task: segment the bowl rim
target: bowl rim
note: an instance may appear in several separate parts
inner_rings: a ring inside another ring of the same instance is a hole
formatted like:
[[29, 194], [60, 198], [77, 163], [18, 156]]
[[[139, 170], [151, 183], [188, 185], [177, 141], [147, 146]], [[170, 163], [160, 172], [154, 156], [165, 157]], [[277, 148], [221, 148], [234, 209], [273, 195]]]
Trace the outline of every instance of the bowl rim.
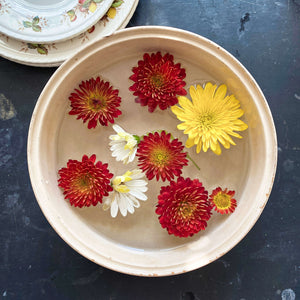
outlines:
[[[27, 152], [28, 168], [31, 182], [36, 199], [43, 213], [50, 224], [57, 233], [66, 243], [83, 256], [96, 263], [109, 269], [130, 275], [143, 276], [166, 276], [179, 274], [194, 270], [204, 266], [214, 261], [224, 255], [239, 243], [247, 234], [252, 228], [261, 214], [267, 202], [271, 192], [276, 172], [277, 162], [277, 139], [275, 127], [271, 112], [267, 102], [260, 88], [252, 76], [244, 66], [233, 56], [219, 45], [204, 37], [188, 31], [176, 28], [164, 26], [137, 26], [139, 27], [126, 28], [114, 33], [110, 36], [101, 38], [94, 43], [83, 48], [62, 64], [53, 74], [44, 88], [35, 106], [29, 128], [27, 148]], [[260, 104], [262, 109], [265, 113], [264, 125], [271, 134], [266, 136], [266, 150], [268, 154], [268, 160], [266, 163], [266, 172], [271, 175], [264, 179], [264, 196], [252, 210], [249, 221], [245, 227], [222, 245], [221, 249], [217, 248], [214, 256], [208, 257], [204, 260], [185, 263], [184, 265], [147, 268], [148, 267], [139, 266], [106, 258], [88, 247], [80, 241], [76, 240], [60, 219], [55, 216], [51, 210], [46, 210], [45, 204], [41, 199], [41, 194], [39, 189], [40, 183], [36, 183], [35, 178], [37, 178], [37, 170], [35, 162], [38, 156], [38, 146], [39, 126], [36, 126], [41, 119], [42, 112], [49, 105], [49, 101], [57, 83], [57, 78], [61, 77], [75, 67], [94, 51], [109, 47], [122, 40], [135, 39], [138, 37], [150, 36], [157, 37], [173, 38], [182, 41], [187, 41], [203, 48], [203, 45], [215, 55], [221, 56], [225, 64], [238, 75], [249, 91], [255, 93], [260, 100]], [[45, 96], [48, 101], [43, 103]]]

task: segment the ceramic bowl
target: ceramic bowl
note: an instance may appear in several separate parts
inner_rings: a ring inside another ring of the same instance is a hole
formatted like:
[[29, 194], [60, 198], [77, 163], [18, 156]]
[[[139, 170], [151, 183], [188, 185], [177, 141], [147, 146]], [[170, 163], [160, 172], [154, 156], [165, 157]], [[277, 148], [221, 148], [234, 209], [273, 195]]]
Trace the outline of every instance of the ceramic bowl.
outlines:
[[[54, 74], [45, 87], [38, 101], [32, 117], [28, 140], [28, 162], [31, 180], [36, 198], [46, 218], [59, 235], [72, 247], [81, 254], [92, 261], [107, 268], [129, 274], [144, 276], [164, 276], [182, 273], [199, 268], [219, 258], [231, 249], [246, 235], [256, 222], [263, 210], [270, 194], [275, 175], [277, 159], [277, 142], [272, 116], [267, 103], [258, 85], [246, 69], [232, 56], [218, 45], [196, 34], [168, 27], [146, 26], [122, 30], [109, 37], [104, 38], [88, 46], [66, 61]], [[110, 152], [108, 144], [108, 136], [114, 133], [111, 126], [89, 130], [85, 123], [68, 114], [70, 107], [68, 98], [73, 89], [78, 87], [81, 81], [99, 75], [119, 89], [122, 100], [121, 110], [123, 114], [115, 121], [127, 131], [140, 135], [153, 130], [164, 129], [170, 132], [184, 142], [187, 138], [175, 128], [179, 122], [170, 110], [149, 113], [147, 109], [134, 102], [134, 97], [128, 89], [132, 82], [129, 78], [133, 68], [145, 53], [158, 52], [173, 54], [175, 63], [179, 62], [186, 71], [186, 79], [187, 87], [209, 81], [219, 84], [226, 83], [230, 92], [238, 98], [245, 113], [243, 119], [250, 127], [242, 133], [243, 139], [236, 141], [237, 145], [217, 156], [211, 152], [197, 154], [194, 148], [188, 149], [190, 156], [202, 167], [199, 172], [193, 165], [183, 168], [183, 177], [199, 178], [209, 192], [217, 186], [226, 187], [236, 190], [237, 208], [233, 214], [224, 216], [214, 212], [208, 223], [207, 229], [189, 238], [180, 238], [169, 235], [166, 230], [161, 228], [155, 210], [160, 186], [168, 184], [153, 180], [149, 182], [148, 198], [132, 216], [112, 218], [108, 211], [103, 211], [101, 205], [85, 208], [74, 208], [64, 199], [62, 191], [58, 186], [58, 170], [66, 165], [69, 159], [81, 160], [83, 154], [96, 154], [98, 160], [108, 163], [111, 171], [116, 174], [131, 168], [115, 161]]]

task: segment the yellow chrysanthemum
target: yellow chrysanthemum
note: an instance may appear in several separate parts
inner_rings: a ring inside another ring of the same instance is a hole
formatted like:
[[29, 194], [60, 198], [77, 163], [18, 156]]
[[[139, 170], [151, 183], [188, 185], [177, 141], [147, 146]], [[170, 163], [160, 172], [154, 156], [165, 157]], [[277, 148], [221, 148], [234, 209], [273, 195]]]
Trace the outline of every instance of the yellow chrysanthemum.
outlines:
[[249, 126], [239, 119], [245, 113], [240, 107], [240, 102], [236, 99], [234, 95], [226, 96], [227, 88], [224, 84], [218, 87], [208, 82], [203, 89], [200, 85], [190, 87], [190, 94], [192, 101], [183, 96], [178, 96], [179, 104], [181, 106], [171, 106], [172, 111], [182, 123], [177, 126], [178, 129], [183, 130], [185, 134], [188, 134], [188, 139], [185, 146], [189, 148], [197, 144], [197, 153], [201, 152], [201, 147], [205, 153], [209, 148], [219, 156], [221, 152], [220, 142], [226, 149], [230, 149], [230, 145], [235, 145], [235, 143], [230, 136], [241, 138], [243, 137], [234, 131], [242, 131], [247, 129]]

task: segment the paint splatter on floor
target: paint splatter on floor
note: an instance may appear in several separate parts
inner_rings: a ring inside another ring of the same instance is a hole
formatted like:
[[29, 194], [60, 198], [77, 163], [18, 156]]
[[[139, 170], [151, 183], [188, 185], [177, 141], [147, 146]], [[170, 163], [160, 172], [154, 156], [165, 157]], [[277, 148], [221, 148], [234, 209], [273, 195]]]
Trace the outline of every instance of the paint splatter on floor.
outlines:
[[296, 295], [294, 291], [291, 289], [286, 289], [282, 291], [281, 295], [281, 299], [284, 300], [294, 300], [296, 299]]
[[12, 102], [7, 98], [6, 98], [4, 94], [0, 93], [0, 120], [7, 120], [11, 119], [15, 117], [17, 113], [15, 108]]
[[245, 23], [250, 21], [250, 15], [249, 13], [245, 13], [244, 15], [240, 20], [240, 26], [239, 30], [240, 32], [245, 30]]

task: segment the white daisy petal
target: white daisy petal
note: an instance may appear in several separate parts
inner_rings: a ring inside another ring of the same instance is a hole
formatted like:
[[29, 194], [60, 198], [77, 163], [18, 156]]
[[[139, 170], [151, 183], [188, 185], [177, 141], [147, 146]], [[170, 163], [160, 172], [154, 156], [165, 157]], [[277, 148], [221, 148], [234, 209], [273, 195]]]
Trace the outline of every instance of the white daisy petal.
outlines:
[[137, 179], [139, 180], [134, 180], [127, 182], [126, 186], [127, 184], [127, 186], [132, 188], [137, 187], [139, 187], [147, 185], [147, 182], [145, 180], [141, 180]]
[[102, 208], [103, 208], [104, 211], [108, 210], [111, 206], [112, 201], [111, 200], [110, 198], [107, 198], [103, 204]]
[[114, 219], [117, 215], [118, 211], [118, 205], [116, 199], [111, 203], [111, 215]]
[[137, 147], [133, 149], [133, 152], [132, 150], [129, 156], [128, 161], [128, 162], [132, 162], [134, 159], [137, 151]]
[[145, 200], [143, 201], [147, 200], [147, 196], [143, 193], [136, 190], [132, 190], [128, 193], [131, 195], [135, 197], [140, 200]]
[[123, 149], [118, 149], [116, 150], [112, 153], [113, 158], [114, 157], [116, 157], [116, 160], [119, 161], [123, 161], [128, 155], [127, 151]]
[[135, 169], [131, 172], [133, 173], [131, 177], [132, 177], [133, 180], [138, 179], [140, 179], [144, 177], [145, 175], [146, 174], [142, 173], [142, 171], [138, 169]]
[[132, 204], [135, 208], [139, 208], [140, 206], [140, 202], [134, 197], [130, 195], [129, 194], [129, 198], [132, 203]]
[[128, 151], [124, 150], [121, 152], [120, 150], [120, 157], [119, 155], [120, 160], [124, 161], [128, 156]]
[[119, 126], [120, 125], [115, 124], [112, 126], [114, 130], [118, 133], [121, 132], [125, 132], [124, 129]]
[[132, 204], [129, 204], [131, 205], [127, 207], [129, 213], [132, 214], [134, 213], [134, 208]]
[[124, 196], [122, 195], [121, 194], [118, 200], [118, 204], [121, 214], [125, 217], [127, 214], [127, 202]]
[[110, 135], [109, 137], [110, 141], [111, 139], [110, 144], [117, 143], [124, 143], [124, 138], [118, 135]]
[[119, 142], [117, 143], [112, 144], [112, 146], [110, 148], [111, 151], [114, 151], [121, 148], [121, 147], [123, 148], [125, 147], [122, 147], [123, 144], [123, 142]]
[[144, 193], [149, 189], [146, 187], [137, 187], [134, 189], [140, 192]]
[[132, 200], [125, 194], [124, 195], [125, 199], [126, 197], [127, 205], [127, 209], [129, 213], [133, 214], [134, 212], [134, 208]]

